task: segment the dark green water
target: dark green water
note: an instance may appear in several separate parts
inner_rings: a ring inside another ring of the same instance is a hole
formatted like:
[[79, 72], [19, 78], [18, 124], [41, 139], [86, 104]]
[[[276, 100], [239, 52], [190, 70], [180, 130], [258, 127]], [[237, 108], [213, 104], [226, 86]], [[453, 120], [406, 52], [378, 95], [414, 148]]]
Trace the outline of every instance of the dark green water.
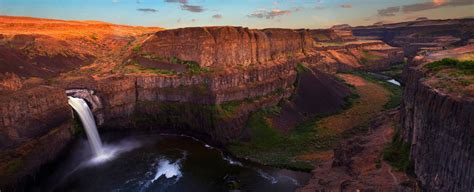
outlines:
[[80, 140], [75, 143], [69, 156], [49, 174], [48, 174], [36, 184], [35, 190], [48, 191], [185, 191], [228, 191], [232, 190], [251, 191], [269, 191], [273, 192], [284, 191], [293, 191], [306, 183], [310, 175], [306, 173], [297, 172], [244, 163], [233, 160], [218, 149], [207, 145], [190, 137], [157, 135], [140, 135], [140, 136], [105, 138], [106, 151], [115, 151], [112, 158], [95, 162], [91, 161], [91, 154], [86, 140]]

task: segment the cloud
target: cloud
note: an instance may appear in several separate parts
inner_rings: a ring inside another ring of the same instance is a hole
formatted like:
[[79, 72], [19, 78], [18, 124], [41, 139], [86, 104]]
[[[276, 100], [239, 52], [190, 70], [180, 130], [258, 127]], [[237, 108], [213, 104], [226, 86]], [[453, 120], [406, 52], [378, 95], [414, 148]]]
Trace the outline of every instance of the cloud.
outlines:
[[187, 4], [182, 4], [181, 7], [182, 10], [184, 10], [192, 12], [202, 12], [205, 10], [200, 6], [189, 5]]
[[387, 17], [390, 16], [395, 16], [395, 14], [399, 12], [401, 8], [400, 6], [396, 6], [394, 7], [389, 7], [384, 9], [380, 9], [378, 10], [378, 14], [379, 16], [383, 16]]
[[186, 0], [165, 0], [165, 2], [171, 3], [175, 3], [188, 4], [188, 1]]
[[224, 17], [220, 14], [216, 14], [212, 16], [212, 18], [217, 19], [218, 19], [218, 20], [223, 18]]
[[410, 4], [399, 6], [389, 7], [382, 9], [377, 10], [379, 16], [387, 17], [394, 16], [398, 13], [401, 12], [405, 14], [422, 11], [440, 8], [443, 7], [453, 6], [451, 7], [457, 6], [474, 5], [474, 0], [433, 0], [429, 2]]
[[344, 8], [352, 8], [352, 5], [350, 4], [342, 4], [340, 5], [339, 6], [339, 7]]
[[188, 0], [164, 0], [165, 2], [170, 3], [177, 3], [181, 4], [180, 6], [182, 10], [193, 12], [202, 12], [205, 10], [200, 6], [194, 5], [190, 5], [188, 4]]
[[158, 10], [150, 8], [140, 8], [136, 10], [138, 11], [150, 13], [154, 13], [159, 11]]
[[457, 6], [474, 5], [474, 1], [472, 0], [434, 0], [431, 2], [420, 3], [407, 5], [402, 6], [402, 9], [404, 13], [409, 13], [427, 10], [450, 6]]
[[321, 10], [325, 9], [325, 7], [321, 5], [318, 5], [313, 8], [317, 10]]
[[258, 18], [273, 19], [277, 17], [279, 17], [287, 15], [291, 15], [292, 12], [297, 12], [303, 9], [301, 8], [295, 8], [291, 10], [287, 10], [273, 9], [271, 11], [265, 10], [259, 10], [255, 11], [247, 16], [247, 17], [254, 18]]
[[403, 11], [404, 13], [408, 13], [420, 11], [432, 9], [434, 9], [439, 7], [443, 4], [438, 4], [431, 2], [425, 2], [427, 3], [422, 3], [406, 5], [403, 6]]

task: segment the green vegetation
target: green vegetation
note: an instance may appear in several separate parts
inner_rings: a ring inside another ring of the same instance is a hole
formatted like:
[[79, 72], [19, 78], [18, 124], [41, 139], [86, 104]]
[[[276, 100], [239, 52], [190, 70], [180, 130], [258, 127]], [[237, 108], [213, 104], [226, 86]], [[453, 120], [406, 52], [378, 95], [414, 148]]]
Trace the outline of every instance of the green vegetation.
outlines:
[[466, 61], [461, 61], [456, 59], [446, 58], [439, 61], [435, 61], [424, 66], [433, 71], [439, 71], [447, 68], [456, 69], [466, 75], [473, 75], [474, 73], [474, 61], [470, 60]]
[[325, 35], [320, 33], [316, 33], [318, 34], [315, 34], [315, 36], [318, 40], [323, 41], [331, 40]]
[[[325, 156], [327, 151], [333, 148], [339, 142], [343, 139], [351, 138], [355, 136], [367, 133], [370, 121], [379, 111], [385, 108], [391, 108], [398, 105], [401, 94], [401, 88], [376, 79], [368, 74], [360, 72], [353, 75], [361, 76], [368, 84], [351, 86], [355, 89], [357, 95], [352, 95], [346, 98], [346, 104], [343, 111], [335, 114], [329, 114], [323, 117], [309, 117], [294, 129], [288, 132], [282, 131], [273, 126], [272, 118], [279, 114], [279, 110], [263, 109], [253, 113], [247, 123], [247, 127], [251, 136], [248, 140], [240, 141], [232, 144], [229, 148], [231, 152], [237, 156], [250, 159], [267, 165], [304, 171], [309, 171], [320, 156]], [[296, 69], [299, 73], [306, 72], [308, 70], [303, 64], [297, 64]], [[338, 80], [345, 82], [342, 78]], [[370, 106], [366, 104], [370, 102]]]
[[73, 135], [78, 135], [84, 133], [84, 128], [82, 124], [81, 120], [80, 120], [78, 115], [77, 112], [74, 111], [74, 118], [71, 123], [72, 123], [72, 129], [71, 131]]
[[[345, 103], [344, 104], [342, 108], [342, 109], [346, 110], [344, 109], [348, 109], [350, 108], [359, 100], [360, 96], [357, 94], [354, 93], [344, 98]], [[350, 87], [352, 88], [350, 89], [355, 89], [355, 86], [354, 88]]]
[[296, 68], [297, 71], [300, 75], [300, 73], [309, 72], [310, 70], [305, 66], [303, 66], [305, 65], [301, 63], [297, 63]]
[[394, 65], [392, 65], [389, 70], [383, 71], [381, 72], [382, 74], [398, 80], [401, 79], [401, 75], [403, 71], [403, 69], [406, 63], [404, 62]]
[[307, 162], [295, 160], [294, 157], [309, 149], [308, 142], [311, 130], [309, 129], [305, 130], [297, 129], [288, 136], [274, 128], [268, 123], [267, 118], [270, 116], [278, 114], [279, 108], [266, 108], [253, 113], [248, 120], [247, 126], [250, 130], [252, 135], [251, 141], [247, 142], [238, 142], [231, 145], [229, 149], [235, 154], [241, 157], [247, 157], [267, 165], [304, 171], [310, 171], [313, 167]]
[[213, 71], [209, 68], [205, 67], [200, 67], [198, 63], [193, 61], [187, 61], [183, 64], [187, 65], [188, 69], [188, 72], [192, 75], [204, 73], [208, 73]]
[[332, 130], [318, 125], [321, 119], [320, 117], [315, 117], [309, 118], [300, 124], [293, 130], [289, 133], [284, 133], [272, 126], [269, 120], [273, 116], [278, 115], [281, 109], [276, 107], [262, 109], [252, 114], [249, 119], [247, 125], [250, 130], [252, 136], [250, 141], [240, 142], [233, 143], [229, 148], [231, 152], [240, 157], [245, 157], [264, 164], [277, 167], [309, 172], [313, 169], [313, 165], [307, 161], [298, 159], [299, 156], [317, 151], [323, 151], [331, 149], [335, 145], [343, 138], [348, 138], [368, 132], [368, 128], [365, 124], [343, 132], [339, 134]]
[[153, 74], [172, 75], [177, 75], [178, 73], [174, 71], [161, 69], [157, 68], [145, 67], [141, 66], [137, 61], [133, 61], [130, 63], [119, 67], [120, 69], [121, 70], [126, 73], [149, 73]]
[[401, 102], [402, 96], [403, 91], [401, 86], [394, 85], [391, 83], [384, 81], [386, 80], [381, 80], [374, 76], [366, 72], [358, 71], [354, 72], [351, 73], [361, 77], [368, 81], [381, 85], [391, 93], [390, 95], [390, 99], [384, 106], [385, 109], [391, 109], [395, 108], [399, 106]]
[[344, 42], [318, 42], [314, 44], [317, 46], [327, 47], [336, 46], [343, 46], [347, 44]]
[[376, 61], [382, 59], [383, 59], [383, 57], [369, 52], [369, 51], [364, 50], [363, 53], [362, 51], [363, 56], [360, 60], [360, 63], [364, 65], [368, 65], [370, 61]]
[[[284, 89], [283, 88], [279, 88], [274, 91], [264, 96], [259, 96], [251, 98], [246, 98], [242, 100], [224, 102], [224, 103], [213, 105], [211, 106], [211, 110], [216, 112], [217, 117], [223, 119], [236, 116], [235, 115], [235, 113], [238, 108], [239, 107], [244, 104], [250, 104], [262, 99], [266, 97], [271, 97], [283, 94], [284, 93]], [[262, 109], [263, 110], [274, 113], [279, 113], [280, 109], [281, 108], [274, 106], [276, 107], [273, 107]]]
[[135, 54], [136, 53], [140, 52], [142, 47], [140, 44], [138, 44], [136, 45], [132, 48], [132, 50]]
[[234, 116], [236, 111], [240, 105], [241, 105], [245, 102], [242, 100], [240, 101], [231, 101], [220, 104], [211, 105], [210, 108], [213, 112], [214, 111], [217, 116], [217, 118], [224, 119], [229, 118]]
[[383, 58], [382, 56], [376, 55], [374, 54], [364, 50], [363, 53], [364, 57], [369, 60], [378, 60]]
[[399, 136], [399, 134], [398, 127], [393, 137], [392, 142], [385, 147], [383, 153], [383, 159], [387, 161], [395, 170], [399, 171], [403, 171], [412, 176], [414, 176], [414, 166], [412, 162], [409, 157], [410, 155], [411, 145], [412, 144], [404, 142]]
[[432, 86], [457, 95], [470, 97], [474, 96], [474, 90], [471, 85], [474, 84], [474, 61], [472, 60], [462, 61], [455, 59], [446, 58], [439, 61], [436, 61], [425, 65], [424, 67], [427, 69], [429, 74], [426, 79]]
[[0, 178], [5, 177], [4, 179], [6, 179], [10, 176], [16, 174], [24, 165], [23, 159], [17, 158], [10, 161], [9, 160], [6, 166], [5, 166], [1, 172], [3, 174], [0, 174]]
[[[232, 153], [240, 157], [245, 157], [258, 162], [268, 165], [296, 170], [309, 172], [313, 169], [313, 165], [308, 161], [298, 159], [299, 156], [315, 151], [322, 151], [327, 150], [334, 146], [340, 139], [352, 133], [346, 133], [338, 134], [332, 130], [318, 125], [318, 122], [322, 119], [319, 117], [309, 117], [303, 122], [295, 127], [295, 129], [288, 133], [283, 132], [274, 127], [271, 123], [271, 118], [280, 114], [281, 109], [280, 105], [275, 107], [265, 108], [251, 114], [246, 126], [250, 130], [251, 138], [249, 141], [241, 141], [233, 143], [229, 148]], [[346, 102], [345, 108], [349, 108], [358, 100], [359, 96], [355, 94], [345, 98]], [[296, 67], [298, 73], [307, 72], [310, 70], [300, 63]]]
[[[337, 114], [328, 114], [324, 117], [309, 117], [303, 122], [289, 132], [283, 132], [272, 125], [272, 118], [279, 113], [279, 110], [263, 109], [252, 114], [247, 122], [247, 126], [251, 136], [249, 140], [241, 141], [232, 144], [228, 149], [237, 156], [250, 159], [267, 165], [303, 171], [310, 171], [314, 162], [312, 156], [324, 151], [331, 150], [340, 140], [367, 133], [370, 119], [379, 111], [383, 109], [383, 106], [389, 99], [383, 95], [389, 96], [389, 92], [381, 88], [380, 93], [376, 96], [372, 96], [373, 88], [381, 86], [372, 83], [367, 86], [356, 87], [357, 93], [362, 95], [352, 95], [346, 98], [346, 104], [345, 109]], [[309, 70], [301, 64], [297, 64], [296, 69], [299, 73]], [[368, 106], [363, 103], [372, 102], [373, 106]]]
[[209, 73], [213, 71], [210, 68], [206, 67], [201, 67], [197, 62], [193, 61], [189, 61], [183, 60], [177, 57], [169, 57], [169, 58], [158, 56], [151, 54], [147, 53], [140, 55], [143, 57], [151, 60], [165, 62], [173, 64], [177, 64], [186, 65], [188, 69], [188, 73], [192, 75], [195, 75], [205, 73]]
[[95, 41], [98, 40], [98, 35], [95, 33], [93, 33], [89, 35], [89, 39], [90, 38]]

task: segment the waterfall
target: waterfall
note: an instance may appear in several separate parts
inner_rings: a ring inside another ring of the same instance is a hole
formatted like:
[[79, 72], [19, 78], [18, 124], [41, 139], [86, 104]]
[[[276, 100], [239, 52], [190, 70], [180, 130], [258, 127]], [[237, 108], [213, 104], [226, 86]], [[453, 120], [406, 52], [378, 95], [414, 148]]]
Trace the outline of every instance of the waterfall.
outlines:
[[82, 122], [84, 127], [91, 147], [96, 156], [101, 156], [103, 153], [102, 143], [99, 135], [97, 129], [95, 121], [92, 113], [89, 107], [86, 102], [82, 99], [81, 98], [67, 97], [69, 98], [68, 102], [71, 107], [77, 112]]

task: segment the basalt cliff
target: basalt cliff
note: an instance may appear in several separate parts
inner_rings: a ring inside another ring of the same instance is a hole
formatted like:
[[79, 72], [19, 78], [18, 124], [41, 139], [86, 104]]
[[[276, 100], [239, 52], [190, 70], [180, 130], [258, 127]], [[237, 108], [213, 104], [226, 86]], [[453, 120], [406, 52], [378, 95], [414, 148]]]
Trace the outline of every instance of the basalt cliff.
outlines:
[[[46, 163], [54, 159], [80, 130], [67, 103], [67, 95], [85, 98], [90, 105], [101, 131], [124, 129], [129, 130], [137, 129], [190, 134], [211, 142], [223, 144], [246, 136], [245, 124], [250, 113], [258, 109], [275, 105], [289, 99], [297, 88], [297, 67], [301, 64], [317, 72], [307, 77], [300, 83], [311, 89], [306, 83], [322, 85], [310, 95], [331, 98], [329, 103], [324, 101], [311, 102], [311, 106], [322, 104], [335, 104], [322, 111], [309, 111], [314, 115], [337, 110], [344, 105], [343, 99], [352, 93], [349, 89], [326, 73], [365, 67], [370, 68], [375, 61], [387, 60], [386, 67], [403, 60], [401, 49], [391, 47], [381, 42], [361, 42], [332, 45], [318, 45], [314, 30], [270, 29], [256, 30], [239, 27], [203, 27], [166, 30], [151, 28], [122, 26], [98, 22], [60, 21], [18, 17], [1, 17], [0, 54], [1, 70], [0, 89], [1, 93], [0, 140], [2, 185], [24, 180], [25, 176], [31, 175]], [[305, 97], [306, 101], [318, 98]], [[309, 113], [304, 112], [303, 118]]]
[[[83, 97], [92, 109], [100, 131], [150, 131], [187, 134], [220, 145], [248, 137], [250, 133], [246, 126], [251, 113], [263, 108], [281, 105], [283, 109], [281, 115], [296, 114], [284, 120], [274, 119], [275, 125], [287, 131], [308, 118], [336, 112], [344, 107], [346, 98], [352, 94], [352, 90], [332, 76], [337, 72], [355, 70], [378, 71], [404, 62], [404, 40], [392, 40], [385, 38], [392, 28], [370, 29], [363, 28], [318, 30], [265, 29], [259, 30], [240, 27], [201, 27], [165, 30], [158, 28], [124, 26], [98, 22], [67, 21], [1, 16], [0, 28], [0, 186], [10, 186], [33, 179], [36, 172], [55, 159], [68, 148], [69, 142], [80, 135], [81, 126], [72, 110], [68, 107], [67, 96]], [[473, 177], [472, 154], [472, 102], [436, 92], [421, 81], [424, 74], [412, 66], [404, 75], [407, 86], [401, 111], [402, 127], [400, 133], [406, 142], [412, 143], [412, 158], [415, 163], [415, 172], [425, 189], [469, 189]], [[456, 42], [464, 43], [472, 32], [460, 32]], [[379, 40], [357, 40], [352, 34], [359, 36], [377, 36]], [[455, 153], [453, 159], [442, 156], [452, 149]], [[426, 145], [440, 145], [436, 148], [427, 148]], [[440, 163], [427, 162], [438, 158]], [[460, 183], [447, 184], [456, 180]], [[302, 74], [301, 70], [310, 71]], [[471, 172], [457, 171], [463, 169]]]
[[[296, 68], [301, 64], [317, 72], [305, 78], [300, 84], [311, 89], [306, 83], [322, 85], [309, 95], [331, 98], [329, 103], [323, 101], [311, 102], [311, 106], [322, 104], [335, 104], [322, 111], [309, 111], [313, 115], [326, 113], [342, 107], [344, 98], [352, 93], [349, 89], [326, 73], [365, 67], [370, 68], [370, 61], [387, 60], [386, 67], [403, 59], [399, 49], [390, 47], [382, 42], [361, 42], [333, 45], [317, 45], [316, 31], [304, 30], [276, 29], [255, 30], [239, 27], [203, 27], [167, 30], [151, 28], [123, 26], [97, 22], [90, 22], [51, 20], [17, 17], [2, 17], [0, 47], [1, 76], [0, 83], [1, 98], [0, 137], [2, 185], [24, 180], [25, 176], [31, 175], [46, 163], [54, 159], [80, 131], [80, 124], [75, 123], [74, 116], [67, 104], [67, 96], [83, 97], [90, 105], [101, 131], [124, 129], [129, 130], [137, 129], [190, 134], [211, 142], [223, 144], [247, 135], [245, 124], [250, 113], [258, 109], [275, 105], [286, 100], [291, 103], [290, 96], [298, 89], [295, 82], [299, 79]], [[306, 101], [318, 98], [306, 97]], [[300, 97], [298, 107], [303, 102]], [[304, 111], [302, 117], [309, 114]]]
[[474, 142], [474, 93], [472, 77], [473, 67], [469, 68], [456, 68], [458, 64], [450, 65], [448, 60], [438, 61], [447, 57], [461, 59], [467, 55], [474, 53], [473, 44], [451, 50], [433, 52], [424, 56], [418, 56], [404, 72], [406, 84], [401, 110], [401, 123], [400, 136], [406, 142], [411, 144], [410, 158], [414, 164], [414, 171], [423, 191], [471, 191], [474, 187], [474, 164], [472, 160], [474, 156], [473, 146]]

